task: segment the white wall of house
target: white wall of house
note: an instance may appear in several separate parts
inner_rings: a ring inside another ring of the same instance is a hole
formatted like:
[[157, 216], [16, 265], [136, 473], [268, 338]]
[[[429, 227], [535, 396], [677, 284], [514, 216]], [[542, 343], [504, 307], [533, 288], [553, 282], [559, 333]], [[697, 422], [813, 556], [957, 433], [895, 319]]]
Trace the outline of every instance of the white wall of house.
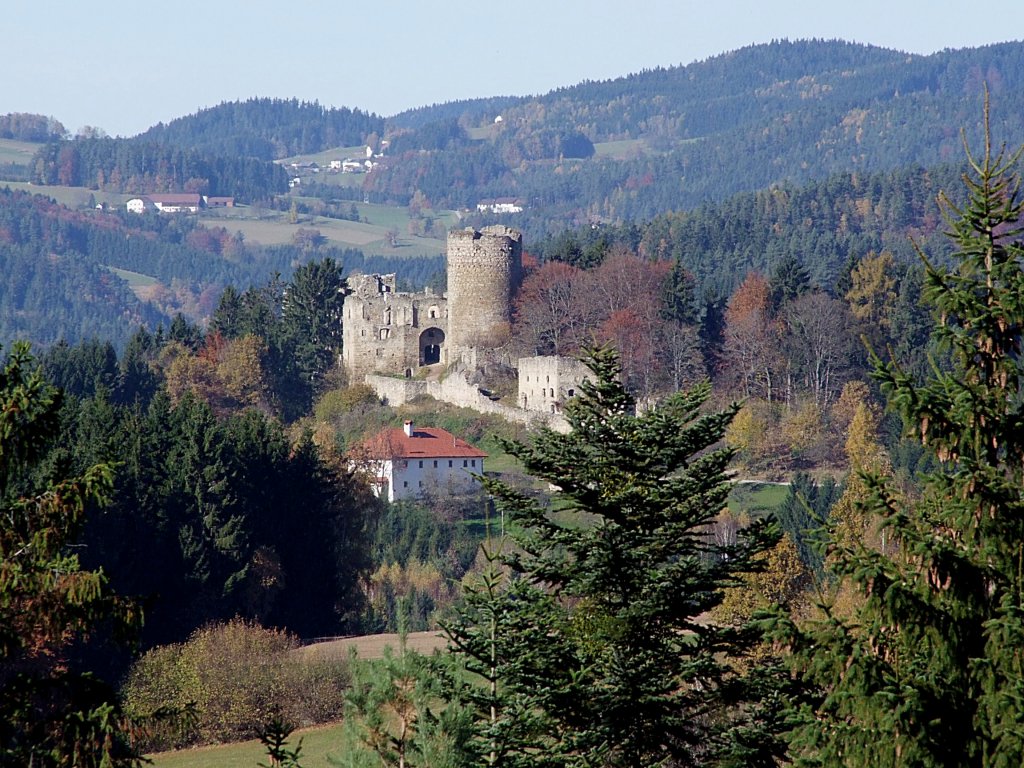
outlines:
[[450, 488], [454, 491], [467, 492], [479, 487], [479, 480], [472, 475], [484, 473], [484, 458], [453, 458], [440, 457], [438, 458], [422, 458], [399, 459], [387, 462], [382, 475], [388, 482], [388, 501], [415, 498], [430, 489], [446, 489]]

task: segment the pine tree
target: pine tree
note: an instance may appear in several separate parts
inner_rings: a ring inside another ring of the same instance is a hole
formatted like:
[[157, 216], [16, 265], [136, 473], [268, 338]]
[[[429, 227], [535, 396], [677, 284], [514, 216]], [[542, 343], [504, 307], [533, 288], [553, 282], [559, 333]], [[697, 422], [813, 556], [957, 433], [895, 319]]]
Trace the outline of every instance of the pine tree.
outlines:
[[896, 363], [874, 360], [874, 373], [890, 403], [940, 461], [940, 469], [924, 476], [919, 498], [905, 498], [876, 472], [864, 472], [867, 494], [859, 504], [867, 517], [878, 515], [894, 552], [888, 555], [863, 543], [836, 547], [835, 575], [859, 594], [855, 617], [840, 619], [825, 605], [822, 619], [802, 628], [783, 621], [784, 639], [792, 646], [797, 669], [821, 694], [801, 707], [802, 723], [793, 733], [792, 750], [802, 764], [833, 766], [1018, 766], [1024, 764], [1024, 594], [1024, 423], [1021, 358], [1024, 323], [1024, 253], [1018, 153], [991, 150], [987, 106], [984, 156], [976, 159], [968, 150], [969, 171], [964, 177], [970, 197], [961, 209], [940, 197], [956, 252], [952, 270], [926, 263], [925, 299], [935, 310], [934, 338], [953, 360], [949, 371], [935, 366], [929, 378], [919, 383]]
[[[526, 734], [537, 742], [536, 764], [641, 766], [705, 764], [719, 735], [736, 722], [726, 700], [743, 700], [742, 688], [729, 661], [747, 651], [756, 640], [705, 621], [707, 613], [722, 601], [723, 588], [738, 583], [740, 575], [755, 569], [754, 556], [770, 548], [778, 539], [777, 528], [766, 520], [749, 527], [734, 546], [718, 546], [708, 530], [730, 491], [725, 472], [733, 451], [717, 446], [737, 407], [714, 413], [701, 412], [711, 390], [707, 384], [672, 396], [657, 408], [637, 416], [634, 402], [619, 381], [619, 365], [615, 353], [601, 349], [584, 359], [595, 374], [567, 410], [571, 433], [540, 432], [531, 444], [508, 445], [528, 473], [557, 486], [552, 505], [488, 477], [485, 482], [510, 521], [517, 547], [505, 559], [515, 580], [496, 619], [503, 632], [515, 632], [515, 641], [506, 636], [496, 648], [504, 654], [497, 668], [507, 702], [517, 694], [525, 697], [544, 732]], [[742, 764], [770, 764], [771, 746], [754, 740], [746, 729]], [[490, 649], [486, 635], [468, 655], [479, 663]]]

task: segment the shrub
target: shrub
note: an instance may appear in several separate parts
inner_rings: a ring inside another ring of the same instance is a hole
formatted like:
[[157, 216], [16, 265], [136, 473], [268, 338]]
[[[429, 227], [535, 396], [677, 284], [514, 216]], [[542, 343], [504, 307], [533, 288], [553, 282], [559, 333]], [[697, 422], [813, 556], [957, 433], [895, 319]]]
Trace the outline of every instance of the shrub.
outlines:
[[191, 711], [191, 717], [155, 718], [141, 739], [143, 750], [159, 750], [204, 743], [235, 741], [254, 737], [277, 718], [299, 725], [310, 725], [340, 717], [343, 691], [347, 684], [347, 665], [343, 662], [305, 662], [294, 654], [299, 642], [294, 636], [237, 619], [227, 623], [199, 628], [185, 643], [155, 648], [145, 654], [133, 666], [123, 690], [126, 708], [132, 716], [143, 718], [161, 710]]

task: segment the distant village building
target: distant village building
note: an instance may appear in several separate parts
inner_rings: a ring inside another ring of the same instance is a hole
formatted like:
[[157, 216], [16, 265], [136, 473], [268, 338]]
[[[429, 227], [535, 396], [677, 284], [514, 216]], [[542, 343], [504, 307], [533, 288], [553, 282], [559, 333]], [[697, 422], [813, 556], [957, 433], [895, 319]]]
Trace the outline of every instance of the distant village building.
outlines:
[[488, 212], [496, 214], [507, 213], [521, 213], [524, 209], [522, 201], [515, 198], [499, 198], [495, 199], [480, 200], [477, 205], [477, 211], [482, 212]]
[[561, 356], [537, 356], [518, 359], [518, 395], [520, 407], [526, 410], [554, 413], [561, 413], [566, 402], [579, 394], [581, 384], [588, 379], [593, 379], [593, 374], [588, 367], [577, 359]]
[[332, 159], [329, 163], [329, 171], [338, 171], [342, 170], [342, 160], [338, 159]]
[[403, 428], [386, 429], [364, 442], [355, 453], [353, 459], [369, 473], [372, 485], [378, 496], [391, 501], [415, 498], [431, 490], [445, 493], [474, 491], [480, 487], [480, 480], [474, 475], [482, 475], [487, 454], [443, 429], [434, 427], [415, 427], [413, 421], [406, 421]]
[[198, 213], [202, 203], [201, 195], [197, 193], [171, 193], [167, 194], [156, 194], [148, 195], [147, 199], [157, 210], [167, 213]]
[[234, 198], [226, 196], [204, 196], [203, 200], [205, 207], [210, 208], [234, 207]]
[[197, 193], [167, 193], [165, 194], [153, 194], [128, 200], [126, 206], [127, 212], [140, 214], [148, 210], [154, 209], [164, 213], [198, 213], [201, 207], [218, 208], [234, 206], [234, 198], [223, 196], [203, 196]]

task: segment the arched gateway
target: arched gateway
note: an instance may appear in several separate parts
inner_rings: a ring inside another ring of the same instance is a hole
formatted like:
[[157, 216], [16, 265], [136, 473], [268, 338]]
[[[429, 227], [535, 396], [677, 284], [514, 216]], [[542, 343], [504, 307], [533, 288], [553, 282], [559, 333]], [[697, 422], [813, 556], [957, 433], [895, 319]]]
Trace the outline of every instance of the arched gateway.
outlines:
[[420, 365], [432, 365], [441, 362], [442, 356], [442, 350], [445, 339], [445, 334], [440, 328], [432, 327], [423, 331], [420, 336], [419, 343], [419, 361]]

